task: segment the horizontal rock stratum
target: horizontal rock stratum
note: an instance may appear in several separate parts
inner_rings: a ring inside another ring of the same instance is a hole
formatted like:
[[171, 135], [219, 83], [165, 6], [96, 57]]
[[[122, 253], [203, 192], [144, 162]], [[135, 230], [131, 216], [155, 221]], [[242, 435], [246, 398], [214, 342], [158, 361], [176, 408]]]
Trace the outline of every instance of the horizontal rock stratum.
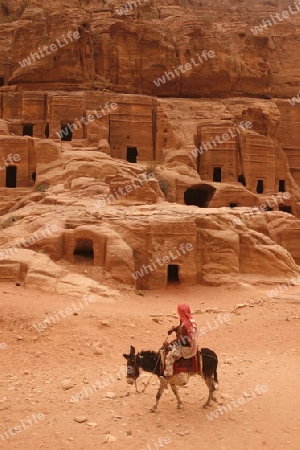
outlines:
[[219, 284], [230, 283], [243, 285], [253, 280], [289, 277], [299, 273], [300, 249], [300, 96], [300, 65], [298, 54], [300, 11], [286, 1], [266, 2], [190, 0], [120, 2], [91, 0], [69, 0], [67, 5], [55, 0], [47, 3], [37, 0], [3, 0], [0, 4], [0, 226], [0, 277], [57, 292], [79, 293], [86, 290], [106, 296], [106, 285], [114, 297], [115, 286], [145, 289], [163, 288], [170, 282]]

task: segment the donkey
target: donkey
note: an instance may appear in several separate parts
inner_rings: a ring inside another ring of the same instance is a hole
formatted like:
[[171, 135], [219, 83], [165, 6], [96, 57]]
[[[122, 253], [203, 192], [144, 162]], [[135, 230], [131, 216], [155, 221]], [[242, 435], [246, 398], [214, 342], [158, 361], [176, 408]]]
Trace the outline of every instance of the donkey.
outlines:
[[180, 359], [174, 363], [174, 375], [167, 379], [163, 378], [163, 366], [160, 352], [150, 351], [142, 351], [136, 354], [135, 353], [135, 348], [131, 346], [129, 355], [123, 354], [124, 357], [127, 361], [127, 380], [128, 384], [133, 384], [139, 376], [141, 371], [151, 372], [160, 378], [160, 386], [156, 395], [156, 402], [150, 411], [154, 413], [157, 409], [159, 402], [164, 390], [168, 388], [168, 384], [170, 384], [171, 388], [177, 399], [177, 408], [182, 408], [183, 404], [178, 392], [177, 386], [183, 386], [187, 384], [190, 376], [195, 375], [200, 375], [204, 380], [209, 390], [209, 395], [207, 400], [203, 407], [206, 407], [210, 405], [211, 400], [217, 401], [214, 395], [218, 381], [217, 376], [217, 369], [218, 359], [216, 353], [207, 348], [201, 348], [201, 351], [198, 351], [199, 365], [197, 371], [184, 372], [176, 374], [176, 365], [179, 363], [182, 369], [182, 362], [187, 360]]

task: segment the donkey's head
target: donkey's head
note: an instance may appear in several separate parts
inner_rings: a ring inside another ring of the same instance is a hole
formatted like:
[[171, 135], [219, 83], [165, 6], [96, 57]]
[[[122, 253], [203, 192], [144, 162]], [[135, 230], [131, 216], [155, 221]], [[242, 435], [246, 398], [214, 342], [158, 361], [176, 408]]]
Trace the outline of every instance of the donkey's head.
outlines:
[[127, 383], [129, 384], [133, 384], [134, 380], [135, 380], [139, 377], [140, 373], [139, 371], [139, 367], [137, 363], [137, 357], [135, 353], [135, 349], [132, 345], [130, 348], [130, 353], [129, 355], [125, 354], [123, 354], [124, 357], [127, 361]]

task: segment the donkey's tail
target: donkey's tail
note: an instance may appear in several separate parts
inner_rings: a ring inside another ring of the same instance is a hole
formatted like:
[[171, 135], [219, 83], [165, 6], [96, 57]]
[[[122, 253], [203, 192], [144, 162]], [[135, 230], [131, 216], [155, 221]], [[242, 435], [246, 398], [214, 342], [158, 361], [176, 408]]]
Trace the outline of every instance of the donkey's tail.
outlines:
[[213, 374], [214, 380], [217, 384], [218, 383], [217, 368], [218, 367], [216, 367]]
[[213, 379], [212, 379], [215, 390], [218, 388], [218, 383], [219, 383], [217, 375], [217, 368], [215, 368], [213, 375]]

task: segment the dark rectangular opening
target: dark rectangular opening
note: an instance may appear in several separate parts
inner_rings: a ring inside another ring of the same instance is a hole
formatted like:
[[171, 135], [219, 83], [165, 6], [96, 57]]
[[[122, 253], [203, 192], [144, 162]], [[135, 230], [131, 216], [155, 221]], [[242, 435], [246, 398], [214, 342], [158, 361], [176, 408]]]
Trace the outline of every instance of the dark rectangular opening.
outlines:
[[87, 264], [93, 264], [94, 262], [94, 254], [93, 241], [90, 239], [80, 239], [77, 243], [75, 248], [73, 252], [74, 262], [82, 263]]
[[29, 136], [33, 137], [33, 124], [24, 124], [23, 127], [23, 136]]
[[197, 173], [201, 174], [200, 173], [201, 157], [201, 156], [199, 152], [197, 152], [197, 169], [196, 167]]
[[4, 17], [8, 17], [10, 15], [10, 11], [7, 5], [5, 4], [3, 5], [2, 3], [1, 7], [1, 11]]
[[214, 167], [213, 172], [213, 181], [216, 182], [221, 182], [221, 167]]
[[10, 166], [6, 167], [6, 187], [9, 188], [16, 188], [17, 180], [17, 167], [15, 166]]
[[279, 211], [282, 211], [287, 213], [292, 214], [292, 210], [291, 206], [284, 205], [280, 205], [279, 207]]
[[5, 83], [5, 78], [4, 77], [0, 77], [0, 86], [3, 86]]
[[127, 147], [127, 153], [126, 158], [128, 162], [132, 163], [136, 163], [137, 161], [138, 152], [136, 147]]
[[61, 124], [61, 132], [60, 130], [61, 141], [72, 141], [72, 134], [73, 136], [72, 128], [67, 126], [69, 125], [67, 124]]
[[48, 140], [50, 133], [49, 127], [49, 123], [48, 121], [45, 125], [45, 132], [44, 130], [45, 138], [47, 138]]
[[264, 191], [264, 189], [263, 180], [258, 180], [257, 183], [256, 191], [258, 194], [262, 194]]
[[242, 185], [246, 187], [246, 182], [245, 178], [243, 174], [239, 175], [238, 176], [238, 182], [242, 184]]
[[285, 192], [285, 180], [279, 180], [279, 186], [278, 191], [281, 192]]
[[168, 265], [168, 283], [179, 283], [179, 265]]

